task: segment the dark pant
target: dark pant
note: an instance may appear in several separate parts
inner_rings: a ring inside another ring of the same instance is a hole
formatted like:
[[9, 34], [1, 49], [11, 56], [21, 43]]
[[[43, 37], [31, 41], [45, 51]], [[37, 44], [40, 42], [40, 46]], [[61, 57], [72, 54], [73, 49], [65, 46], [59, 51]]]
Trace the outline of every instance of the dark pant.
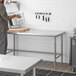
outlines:
[[7, 32], [0, 32], [0, 54], [6, 54], [7, 48]]

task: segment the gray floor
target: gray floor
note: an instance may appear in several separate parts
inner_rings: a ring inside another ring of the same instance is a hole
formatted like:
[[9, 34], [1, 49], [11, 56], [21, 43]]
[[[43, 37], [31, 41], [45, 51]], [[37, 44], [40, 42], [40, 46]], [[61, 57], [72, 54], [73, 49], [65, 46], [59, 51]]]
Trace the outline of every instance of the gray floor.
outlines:
[[64, 63], [62, 64], [58, 62], [56, 67], [56, 71], [54, 68], [54, 62], [47, 61], [43, 61], [35, 68], [40, 69], [42, 69], [54, 71], [63, 72], [76, 74], [76, 72], [72, 72], [72, 70], [68, 63]]
[[[76, 76], [76, 74], [70, 73], [59, 72], [55, 71], [47, 70], [43, 70], [37, 69], [36, 72], [36, 76]], [[0, 72], [0, 76], [20, 76], [20, 74], [8, 73], [4, 72]], [[25, 76], [32, 76], [33, 75], [32, 70], [31, 71], [24, 75]]]

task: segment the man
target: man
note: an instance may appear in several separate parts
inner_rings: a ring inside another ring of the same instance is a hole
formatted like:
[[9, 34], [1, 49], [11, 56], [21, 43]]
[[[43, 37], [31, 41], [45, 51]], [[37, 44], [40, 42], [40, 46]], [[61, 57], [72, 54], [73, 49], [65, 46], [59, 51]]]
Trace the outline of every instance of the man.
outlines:
[[10, 16], [7, 15], [6, 9], [3, 3], [4, 3], [4, 0], [0, 0], [0, 54], [6, 54], [7, 46], [7, 38], [8, 24], [8, 20], [10, 20], [15, 17], [20, 18], [20, 15], [19, 14]]

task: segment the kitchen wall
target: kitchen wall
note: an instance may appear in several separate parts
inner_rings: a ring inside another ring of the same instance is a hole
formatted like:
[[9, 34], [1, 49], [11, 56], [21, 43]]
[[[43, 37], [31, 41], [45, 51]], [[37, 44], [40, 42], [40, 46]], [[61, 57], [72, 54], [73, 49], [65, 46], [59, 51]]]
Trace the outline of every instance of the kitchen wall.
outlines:
[[[74, 28], [76, 23], [76, 16], [75, 18], [76, 14], [76, 9], [75, 11], [76, 7], [76, 0], [47, 0], [49, 1], [45, 0], [44, 1], [42, 0], [30, 0], [32, 1], [28, 0], [24, 0], [26, 1], [22, 0], [21, 5], [21, 9], [24, 13], [25, 15], [26, 25], [27, 23], [29, 27], [38, 29], [53, 30], [53, 29], [56, 30], [63, 30], [72, 32], [73, 29], [71, 28]], [[40, 20], [36, 20], [35, 17], [35, 12], [51, 12], [52, 13], [51, 17], [51, 21], [47, 23]]]
[[[69, 56], [70, 44], [70, 40], [69, 35], [70, 37], [73, 33], [73, 28], [75, 28], [76, 26], [76, 0], [20, 0], [21, 5], [21, 9], [24, 13], [25, 17], [25, 25], [23, 26], [36, 29], [45, 30], [59, 30], [68, 32], [64, 35], [64, 62], [69, 62]], [[49, 38], [34, 37], [32, 36], [33, 37], [23, 36], [18, 36], [18, 44], [17, 48], [25, 50], [25, 49], [27, 50], [40, 51], [38, 50], [43, 51], [54, 51], [53, 41], [52, 37], [51, 39]], [[45, 12], [43, 13], [47, 12], [50, 13], [48, 12], [52, 13], [50, 17], [50, 22], [45, 22], [40, 19], [41, 20], [37, 19], [36, 20], [35, 13], [36, 12]], [[25, 56], [23, 55], [28, 56], [41, 57], [45, 60], [53, 60], [53, 56], [43, 54], [27, 53], [19, 53], [19, 55]], [[57, 46], [58, 44], [57, 50], [60, 51], [60, 43], [59, 39], [61, 38], [58, 38]], [[7, 47], [9, 47], [14, 48], [10, 45]], [[9, 36], [9, 39], [13, 37]], [[8, 43], [10, 44], [10, 42]]]

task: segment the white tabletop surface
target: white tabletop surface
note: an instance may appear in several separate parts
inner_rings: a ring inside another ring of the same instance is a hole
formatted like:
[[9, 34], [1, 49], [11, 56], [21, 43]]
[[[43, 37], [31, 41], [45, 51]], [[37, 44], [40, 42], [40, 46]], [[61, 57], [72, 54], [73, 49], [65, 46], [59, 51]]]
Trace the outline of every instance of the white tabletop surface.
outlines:
[[[34, 29], [30, 29], [30, 30], [23, 32], [15, 32], [15, 34], [20, 34], [29, 35], [42, 36], [55, 36], [66, 33], [64, 31], [60, 31], [50, 30], [40, 30]], [[14, 33], [14, 32], [13, 31], [13, 33]]]
[[0, 55], [0, 71], [10, 72], [19, 73], [25, 74], [29, 69], [34, 67], [34, 65], [40, 61], [41, 61], [41, 59], [28, 57], [16, 56], [4, 55]]

